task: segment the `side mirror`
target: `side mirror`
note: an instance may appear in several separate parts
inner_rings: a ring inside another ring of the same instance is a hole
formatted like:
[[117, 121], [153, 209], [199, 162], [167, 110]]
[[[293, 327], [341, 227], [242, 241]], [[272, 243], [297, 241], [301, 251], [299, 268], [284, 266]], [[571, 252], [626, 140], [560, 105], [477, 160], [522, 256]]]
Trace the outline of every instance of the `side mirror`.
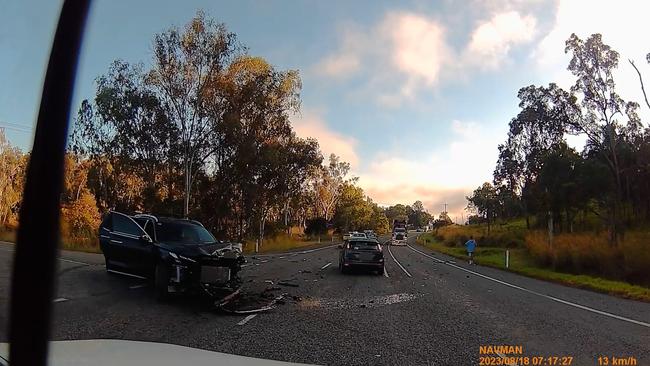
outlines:
[[152, 243], [152, 240], [148, 235], [144, 234], [140, 236], [140, 240], [147, 243]]

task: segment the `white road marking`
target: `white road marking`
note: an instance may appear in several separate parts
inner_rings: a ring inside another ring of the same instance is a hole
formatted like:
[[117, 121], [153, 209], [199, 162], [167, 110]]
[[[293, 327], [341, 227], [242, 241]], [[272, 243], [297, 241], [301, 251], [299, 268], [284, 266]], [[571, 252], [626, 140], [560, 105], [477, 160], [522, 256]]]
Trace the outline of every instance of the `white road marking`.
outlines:
[[140, 279], [148, 279], [145, 277], [141, 276], [124, 272], [119, 271], [110, 269], [107, 269], [107, 272], [110, 272], [123, 275], [132, 277]]
[[389, 278], [390, 277], [385, 266], [384, 265], [384, 270], [383, 275], [387, 278]]
[[395, 257], [392, 252], [390, 248], [390, 246], [388, 246], [388, 250], [390, 255], [395, 262], [404, 272], [408, 277], [412, 277], [412, 276], [400, 263]]
[[[77, 264], [84, 265], [88, 266], [92, 264], [84, 262], [83, 262], [67, 259], [63, 258], [57, 258], [60, 260], [66, 262]], [[16, 251], [12, 248], [11, 249], [5, 248], [0, 248], [0, 251], [12, 252]], [[4, 244], [6, 242], [0, 242], [0, 243]]]
[[237, 325], [241, 325], [240, 326], [245, 324], [252, 319], [258, 315], [256, 314], [252, 314], [250, 315], [249, 315], [239, 322], [238, 321]]
[[145, 284], [140, 284], [136, 285], [133, 285], [128, 288], [132, 289], [136, 289], [141, 288], [148, 286]]
[[298, 254], [305, 254], [318, 251], [327, 249], [338, 246], [340, 244], [334, 244], [332, 245], [326, 246], [308, 250], [293, 252], [286, 252], [267, 254], [258, 254], [260, 255], [251, 254], [251, 256], [258, 257], [282, 256], [294, 256]]
[[329, 262], [326, 264], [322, 267], [321, 266], [321, 270], [326, 269], [328, 267], [333, 263], [331, 262]]
[[58, 299], [54, 299], [53, 302], [55, 303], [68, 301], [68, 299], [66, 298], [56, 298]]
[[83, 262], [61, 258], [58, 259], [65, 262], [67, 262], [82, 265], [88, 266], [91, 265], [91, 264]]
[[455, 268], [498, 283], [516, 289], [532, 294], [557, 302], [594, 313], [646, 327], [650, 328], [650, 323], [643, 322], [603, 311], [568, 301], [549, 295], [548, 295], [513, 284], [461, 267], [456, 265], [439, 259], [418, 250], [409, 245], [410, 249], [428, 258], [435, 260], [440, 263], [444, 263]]

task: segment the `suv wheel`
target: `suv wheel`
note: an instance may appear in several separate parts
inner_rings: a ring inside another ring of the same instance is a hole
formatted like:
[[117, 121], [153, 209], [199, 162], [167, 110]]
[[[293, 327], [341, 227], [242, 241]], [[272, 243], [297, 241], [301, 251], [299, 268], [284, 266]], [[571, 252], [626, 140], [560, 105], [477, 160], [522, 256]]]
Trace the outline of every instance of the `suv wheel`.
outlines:
[[168, 289], [169, 281], [169, 271], [166, 265], [162, 263], [156, 265], [155, 271], [154, 282], [157, 300], [162, 300], [166, 299], [169, 295]]

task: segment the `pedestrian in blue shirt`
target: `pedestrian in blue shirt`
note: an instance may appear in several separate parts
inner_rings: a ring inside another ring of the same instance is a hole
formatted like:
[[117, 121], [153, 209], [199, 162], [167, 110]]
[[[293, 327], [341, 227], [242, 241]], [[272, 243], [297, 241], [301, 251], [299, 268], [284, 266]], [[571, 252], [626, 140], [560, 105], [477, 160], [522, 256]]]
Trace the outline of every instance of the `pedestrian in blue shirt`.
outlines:
[[473, 238], [473, 236], [470, 236], [470, 239], [464, 244], [466, 248], [468, 254], [469, 260], [469, 264], [473, 264], [473, 260], [472, 256], [475, 249], [477, 245], [476, 241]]

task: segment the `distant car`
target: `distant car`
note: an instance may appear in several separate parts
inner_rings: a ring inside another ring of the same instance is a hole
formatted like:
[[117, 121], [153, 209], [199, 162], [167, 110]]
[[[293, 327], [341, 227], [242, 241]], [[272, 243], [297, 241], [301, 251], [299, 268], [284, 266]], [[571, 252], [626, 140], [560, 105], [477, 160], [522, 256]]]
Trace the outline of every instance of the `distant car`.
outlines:
[[375, 238], [377, 237], [373, 230], [364, 230], [364, 232], [368, 238]]
[[375, 271], [380, 275], [384, 273], [384, 259], [382, 246], [376, 239], [362, 238], [352, 238], [340, 247], [339, 268], [342, 273], [346, 273], [353, 268], [361, 268]]
[[352, 235], [352, 232], [350, 232], [348, 233], [343, 235], [343, 241], [345, 241], [349, 240]]
[[421, 228], [417, 228], [416, 232], [423, 232], [423, 229]]
[[368, 236], [364, 233], [357, 232], [353, 232], [351, 235], [350, 239], [355, 238], [368, 238]]
[[408, 236], [408, 231], [404, 228], [395, 228], [392, 235], [393, 237], [397, 234], [403, 234], [403, 235], [406, 239]]
[[407, 243], [407, 237], [405, 232], [401, 231], [396, 231], [393, 235], [391, 239], [391, 245], [406, 245]]
[[244, 261], [241, 244], [217, 241], [211, 233], [198, 221], [186, 219], [166, 218], [143, 214], [130, 216], [119, 212], [111, 211], [103, 220], [99, 229], [100, 246], [105, 258], [107, 271], [125, 275], [153, 280], [158, 297], [163, 298], [172, 293], [199, 292], [213, 297], [226, 291], [231, 292], [240, 287], [241, 283], [237, 275]]

